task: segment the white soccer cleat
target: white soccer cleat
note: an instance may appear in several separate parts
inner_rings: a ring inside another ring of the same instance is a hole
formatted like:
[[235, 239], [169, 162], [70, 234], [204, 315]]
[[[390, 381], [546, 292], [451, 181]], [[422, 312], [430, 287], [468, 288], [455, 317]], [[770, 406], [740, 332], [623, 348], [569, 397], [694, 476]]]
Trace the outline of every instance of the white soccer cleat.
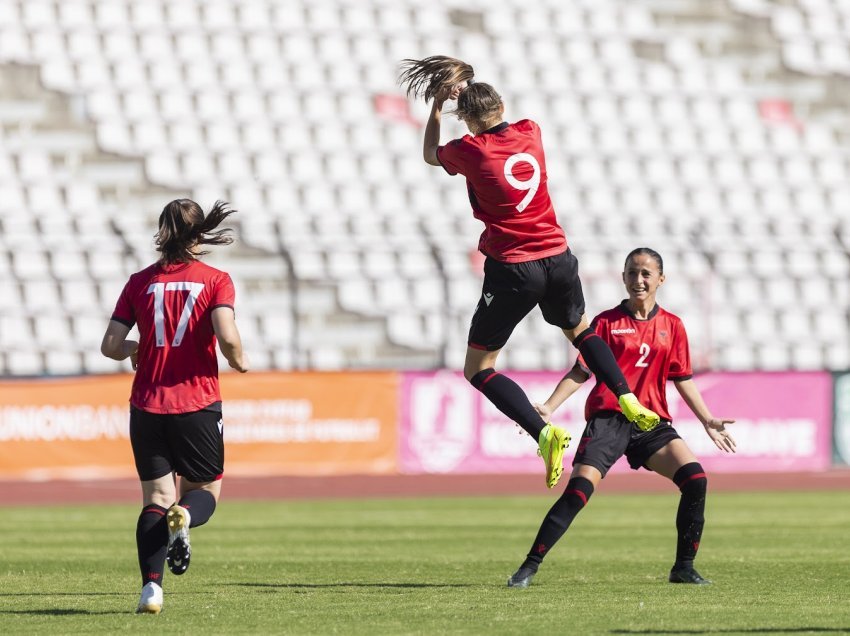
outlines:
[[139, 602], [136, 613], [141, 614], [158, 614], [161, 612], [163, 603], [163, 590], [159, 585], [153, 582], [149, 582], [143, 586]]
[[190, 514], [188, 510], [174, 503], [168, 511], [166, 516], [169, 535], [166, 557], [166, 562], [171, 572], [176, 575], [181, 575], [187, 571], [190, 562], [191, 550], [189, 539]]

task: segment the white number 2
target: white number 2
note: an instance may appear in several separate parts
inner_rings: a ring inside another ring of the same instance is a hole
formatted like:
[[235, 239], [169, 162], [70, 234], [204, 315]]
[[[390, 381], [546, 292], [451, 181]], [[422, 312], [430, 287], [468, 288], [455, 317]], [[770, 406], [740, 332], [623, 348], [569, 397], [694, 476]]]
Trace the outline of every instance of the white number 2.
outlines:
[[635, 364], [636, 367], [648, 367], [646, 360], [650, 353], [650, 346], [645, 343], [641, 343], [639, 350], [641, 356]]
[[167, 283], [153, 283], [149, 286], [147, 294], [154, 293], [154, 316], [155, 334], [157, 347], [165, 347], [164, 334], [165, 330], [164, 297], [166, 291], [189, 291], [188, 296], [179, 320], [171, 346], [179, 347], [186, 332], [195, 302], [204, 287], [204, 283], [182, 282], [169, 282]]
[[[509, 157], [504, 166], [504, 174], [506, 179], [511, 186], [518, 190], [526, 190], [528, 191], [522, 200], [516, 207], [518, 212], [523, 212], [535, 195], [539, 186], [541, 173], [539, 164], [534, 156], [528, 153], [518, 153]], [[518, 180], [513, 173], [513, 166], [519, 162], [524, 162], [530, 164], [534, 171], [530, 179], [523, 181]]]

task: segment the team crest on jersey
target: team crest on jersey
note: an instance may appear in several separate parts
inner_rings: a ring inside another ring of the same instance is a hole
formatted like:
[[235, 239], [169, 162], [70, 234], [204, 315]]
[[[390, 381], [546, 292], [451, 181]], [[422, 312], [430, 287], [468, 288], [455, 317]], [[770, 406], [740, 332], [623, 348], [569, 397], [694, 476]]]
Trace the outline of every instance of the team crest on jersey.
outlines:
[[668, 333], [666, 330], [663, 330], [659, 331], [659, 336], [662, 338], [666, 338], [668, 337]]

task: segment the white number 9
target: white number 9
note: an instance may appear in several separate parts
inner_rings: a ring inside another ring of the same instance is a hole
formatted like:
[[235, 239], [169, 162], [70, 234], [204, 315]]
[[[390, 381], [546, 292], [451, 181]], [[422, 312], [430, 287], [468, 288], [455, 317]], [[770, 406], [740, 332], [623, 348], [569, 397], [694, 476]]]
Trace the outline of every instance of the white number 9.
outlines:
[[[534, 156], [528, 153], [517, 153], [508, 158], [504, 166], [504, 174], [506, 179], [511, 186], [518, 190], [526, 190], [528, 191], [522, 200], [516, 207], [518, 212], [523, 212], [535, 195], [540, 183], [540, 168], [539, 164]], [[515, 164], [520, 162], [525, 162], [531, 165], [534, 171], [530, 179], [523, 181], [518, 180], [513, 173], [513, 168]]]

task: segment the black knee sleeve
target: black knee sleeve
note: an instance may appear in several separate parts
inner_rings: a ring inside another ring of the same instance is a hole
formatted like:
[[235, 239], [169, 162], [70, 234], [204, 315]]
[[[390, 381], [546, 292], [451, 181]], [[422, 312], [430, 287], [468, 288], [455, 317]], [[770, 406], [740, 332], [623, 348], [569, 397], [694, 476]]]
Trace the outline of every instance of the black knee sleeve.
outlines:
[[698, 495], [704, 495], [707, 491], [707, 477], [703, 468], [699, 462], [692, 462], [679, 468], [674, 475], [673, 480], [683, 494]]
[[496, 372], [494, 368], [489, 368], [478, 372], [469, 379], [469, 381], [477, 390], [481, 390], [486, 381], [492, 377]]
[[594, 486], [589, 480], [583, 477], [574, 477], [569, 480], [565, 489], [564, 496], [571, 496], [576, 498], [574, 504], [583, 507], [587, 504], [594, 491]]

